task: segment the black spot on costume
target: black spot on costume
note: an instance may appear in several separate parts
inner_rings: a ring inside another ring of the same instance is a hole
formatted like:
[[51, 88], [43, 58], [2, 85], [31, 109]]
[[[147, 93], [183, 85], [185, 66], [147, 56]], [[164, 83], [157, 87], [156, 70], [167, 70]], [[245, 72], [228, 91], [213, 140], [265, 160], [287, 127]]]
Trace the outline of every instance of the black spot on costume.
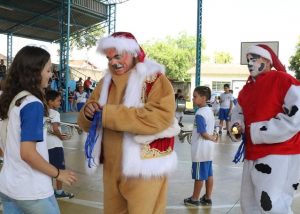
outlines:
[[299, 185], [299, 183], [294, 184], [292, 185], [295, 190], [297, 190]]
[[261, 201], [261, 207], [262, 207], [264, 211], [270, 211], [272, 208], [272, 202], [267, 192], [262, 191], [261, 198], [260, 203]]
[[283, 109], [286, 114], [290, 117], [294, 116], [298, 111], [298, 107], [294, 105], [291, 107], [291, 110], [287, 109], [289, 108], [284, 107]]
[[267, 131], [267, 127], [266, 126], [262, 126], [260, 129], [260, 131]]
[[266, 164], [260, 163], [261, 164], [256, 164], [255, 167], [257, 170], [257, 171], [268, 174], [272, 174], [271, 173], [272, 170], [270, 166]]
[[287, 115], [290, 117], [294, 116], [297, 112], [298, 111], [298, 107], [294, 105], [295, 106], [292, 106], [290, 113]]

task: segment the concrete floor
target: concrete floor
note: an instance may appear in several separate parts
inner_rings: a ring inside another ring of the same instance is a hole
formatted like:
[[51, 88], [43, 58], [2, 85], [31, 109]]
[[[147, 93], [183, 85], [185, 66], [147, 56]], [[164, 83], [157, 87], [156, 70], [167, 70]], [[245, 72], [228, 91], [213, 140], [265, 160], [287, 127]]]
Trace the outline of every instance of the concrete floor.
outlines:
[[[193, 181], [190, 173], [191, 169], [190, 150], [190, 145], [186, 142], [182, 144], [177, 138], [175, 148], [178, 156], [179, 162], [177, 171], [172, 175], [170, 179], [167, 208], [167, 214], [219, 214], [223, 213], [237, 214], [241, 213], [239, 201], [239, 195], [242, 170], [242, 163], [236, 164], [232, 163], [233, 156], [239, 145], [238, 143], [232, 143], [224, 132], [215, 148], [215, 158], [213, 162], [214, 172], [214, 188], [212, 197], [213, 203], [213, 207], [205, 207], [189, 208], [183, 205], [183, 199], [191, 195], [193, 188]], [[67, 168], [75, 171], [78, 177], [78, 181], [73, 187], [65, 187], [66, 190], [74, 193], [76, 198], [70, 199], [59, 199], [59, 204], [62, 214], [99, 214], [103, 213], [103, 201], [102, 166], [95, 169], [91, 170], [86, 167], [83, 147], [86, 135], [85, 134], [79, 135], [76, 131], [70, 140], [64, 142], [65, 155]], [[300, 214], [300, 191], [298, 190], [293, 205], [293, 210], [295, 214]], [[69, 122], [75, 122], [76, 115], [73, 113], [62, 114], [62, 121]], [[183, 121], [186, 127], [192, 127], [193, 115], [185, 115]]]

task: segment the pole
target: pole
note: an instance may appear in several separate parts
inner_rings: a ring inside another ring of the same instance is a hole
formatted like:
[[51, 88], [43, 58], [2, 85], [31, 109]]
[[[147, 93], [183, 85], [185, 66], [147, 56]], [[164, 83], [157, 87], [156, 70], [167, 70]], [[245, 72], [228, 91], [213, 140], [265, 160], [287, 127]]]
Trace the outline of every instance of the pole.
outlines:
[[196, 70], [195, 85], [196, 87], [200, 85], [201, 69], [201, 50], [202, 32], [202, 0], [198, 0], [197, 11], [197, 33], [196, 50]]

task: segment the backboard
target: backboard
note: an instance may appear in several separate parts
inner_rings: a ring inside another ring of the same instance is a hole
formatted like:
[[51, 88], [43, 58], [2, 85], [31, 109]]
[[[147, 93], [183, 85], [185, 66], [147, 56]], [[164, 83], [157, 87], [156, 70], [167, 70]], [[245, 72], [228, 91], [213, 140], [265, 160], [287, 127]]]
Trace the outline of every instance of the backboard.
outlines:
[[268, 41], [266, 42], [241, 42], [241, 56], [240, 61], [241, 65], [247, 65], [246, 53], [249, 48], [250, 47], [254, 45], [260, 44], [264, 44], [269, 46], [274, 52], [278, 57], [279, 51], [279, 42], [277, 41]]

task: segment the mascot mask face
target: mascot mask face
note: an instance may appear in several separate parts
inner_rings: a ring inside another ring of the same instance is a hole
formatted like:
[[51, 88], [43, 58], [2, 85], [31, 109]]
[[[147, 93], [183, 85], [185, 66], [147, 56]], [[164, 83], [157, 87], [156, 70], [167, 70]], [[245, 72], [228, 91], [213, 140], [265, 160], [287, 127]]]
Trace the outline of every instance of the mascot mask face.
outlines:
[[248, 67], [250, 74], [252, 77], [256, 77], [257, 76], [265, 71], [266, 71], [268, 60], [260, 56], [260, 55], [248, 53], [247, 56]]
[[118, 53], [116, 49], [112, 48], [109, 48], [104, 51], [104, 52], [108, 60], [108, 64], [110, 69], [113, 73], [117, 75], [121, 75], [126, 73], [134, 67], [134, 58], [131, 53], [124, 52], [121, 54]]

